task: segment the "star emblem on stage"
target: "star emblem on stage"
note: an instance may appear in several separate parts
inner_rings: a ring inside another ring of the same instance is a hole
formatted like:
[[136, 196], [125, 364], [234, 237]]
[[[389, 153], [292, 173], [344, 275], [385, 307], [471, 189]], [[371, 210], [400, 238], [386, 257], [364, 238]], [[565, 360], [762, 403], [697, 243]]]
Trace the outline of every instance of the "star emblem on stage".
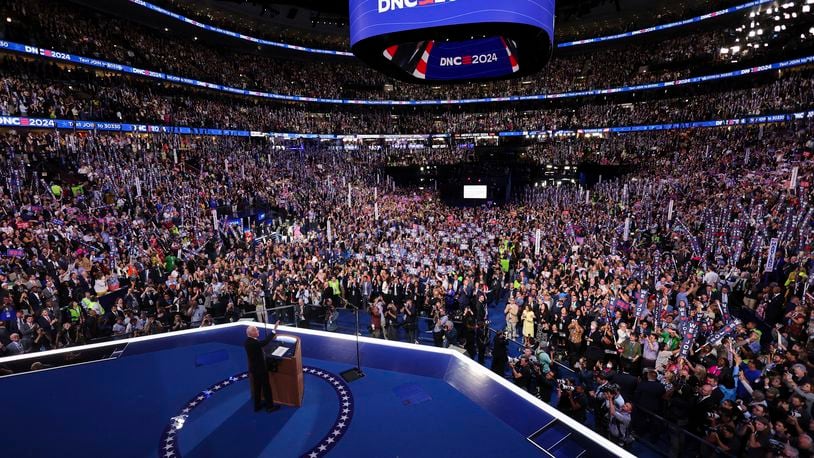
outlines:
[[[319, 442], [317, 446], [303, 454], [302, 458], [318, 458], [324, 456], [337, 444], [346, 431], [353, 414], [354, 400], [351, 391], [341, 378], [330, 372], [311, 367], [304, 367], [302, 372], [321, 378], [331, 386], [336, 394], [340, 407], [340, 411], [329, 433]], [[201, 391], [198, 395], [185, 405], [178, 415], [170, 418], [170, 424], [162, 437], [161, 444], [158, 451], [159, 458], [171, 458], [175, 457], [182, 458], [175, 436], [196, 408], [212, 397], [232, 384], [248, 378], [248, 373], [244, 372], [227, 378], [212, 385], [209, 389]]]

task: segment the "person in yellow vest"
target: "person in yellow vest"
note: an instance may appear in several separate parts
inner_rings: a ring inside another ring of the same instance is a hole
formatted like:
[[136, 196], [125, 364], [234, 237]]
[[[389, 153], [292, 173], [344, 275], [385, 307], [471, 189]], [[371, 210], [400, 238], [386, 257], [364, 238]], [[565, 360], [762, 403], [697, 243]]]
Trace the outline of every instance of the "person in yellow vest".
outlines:
[[50, 188], [52, 193], [56, 199], [61, 199], [63, 191], [61, 186], [57, 185], [58, 184], [52, 184]]
[[333, 301], [336, 305], [340, 303], [341, 291], [340, 283], [338, 279], [333, 275], [330, 280], [327, 282], [330, 288], [333, 296]]
[[87, 311], [93, 310], [101, 316], [104, 312], [99, 302], [95, 300], [92, 296], [90, 291], [85, 291], [85, 297], [81, 300], [83, 308]]
[[81, 318], [82, 310], [77, 302], [73, 301], [70, 306], [68, 310], [69, 315], [71, 323], [79, 323]]

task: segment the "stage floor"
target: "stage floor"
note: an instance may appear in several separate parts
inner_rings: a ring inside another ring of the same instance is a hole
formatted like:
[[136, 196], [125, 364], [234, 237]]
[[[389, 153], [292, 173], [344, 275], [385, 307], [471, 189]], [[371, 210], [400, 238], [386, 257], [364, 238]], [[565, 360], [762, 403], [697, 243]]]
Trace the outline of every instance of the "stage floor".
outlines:
[[[248, 383], [244, 378], [221, 389], [191, 412], [175, 439], [183, 457], [259, 456], [267, 457], [315, 455], [370, 457], [403, 457], [488, 456], [539, 457], [542, 453], [517, 432], [476, 405], [446, 383], [435, 379], [367, 368], [364, 377], [348, 386], [344, 384], [338, 374], [348, 366], [306, 358], [305, 395], [301, 408], [283, 407], [275, 413], [254, 413], [248, 393]], [[350, 396], [341, 394], [325, 376], [340, 380], [340, 386], [349, 387]], [[317, 370], [322, 375], [317, 375], [310, 370]]]
[[[25, 421], [6, 423], [5, 436], [22, 440], [7, 441], [4, 449], [12, 456], [125, 456], [154, 458], [158, 456], [207, 457], [299, 457], [316, 450], [341, 422], [340, 407], [344, 403], [331, 381], [306, 371], [304, 403], [300, 408], [283, 407], [275, 413], [254, 413], [249, 393], [249, 382], [229, 363], [243, 356], [241, 346], [228, 349], [235, 357], [209, 366], [191, 368], [189, 363], [199, 355], [225, 349], [221, 344], [204, 344], [143, 354], [122, 359], [59, 369], [61, 377], [51, 371], [8, 378], [8, 394], [29, 392], [36, 396], [13, 396], [25, 399], [18, 411]], [[376, 369], [365, 369], [365, 377], [347, 386], [352, 414], [331, 447], [315, 455], [369, 457], [522, 456], [539, 457], [542, 453], [515, 430], [489, 414], [442, 380]], [[340, 363], [304, 358], [304, 365], [335, 377], [349, 366]], [[26, 440], [38, 418], [43, 421], [55, 420], [57, 425], [46, 428], [48, 440]], [[183, 426], [175, 435], [175, 448], [166, 448], [166, 429], [185, 414]], [[76, 382], [66, 387], [58, 380], [78, 376]], [[183, 412], [192, 400], [199, 401], [187, 413]], [[236, 381], [221, 385], [232, 376]], [[25, 386], [12, 386], [26, 380]]]
[[[425, 352], [367, 344], [362, 350], [370, 359], [363, 378], [347, 385], [338, 374], [353, 365], [338, 354], [352, 351], [348, 343], [331, 336], [310, 336], [302, 346], [321, 350], [303, 359], [305, 392], [301, 408], [284, 407], [273, 413], [253, 411], [241, 337], [243, 327], [234, 327], [176, 337], [131, 342], [117, 358], [2, 378], [4, 405], [18, 420], [4, 423], [5, 451], [9, 456], [37, 457], [42, 456], [82, 457], [93, 456], [150, 457], [370, 457], [549, 457], [526, 437], [549, 425], [535, 441], [555, 456], [607, 456], [607, 450], [574, 440], [576, 436], [559, 421], [499, 387], [476, 366], [462, 368], [445, 353], [435, 358]], [[318, 346], [314, 339], [330, 339]]]

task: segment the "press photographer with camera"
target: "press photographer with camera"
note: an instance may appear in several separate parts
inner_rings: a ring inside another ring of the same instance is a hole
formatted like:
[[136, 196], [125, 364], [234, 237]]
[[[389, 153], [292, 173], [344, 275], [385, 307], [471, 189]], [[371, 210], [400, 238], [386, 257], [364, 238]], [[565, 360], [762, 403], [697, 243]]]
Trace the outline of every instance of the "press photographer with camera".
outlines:
[[512, 373], [515, 384], [520, 387], [529, 392], [533, 392], [533, 373], [529, 359], [529, 358], [524, 355], [516, 359], [509, 359], [508, 363]]
[[583, 385], [575, 385], [571, 379], [557, 379], [557, 391], [559, 399], [558, 410], [566, 414], [581, 423], [585, 423], [588, 401]]
[[609, 437], [622, 447], [627, 447], [631, 445], [633, 441], [630, 430], [631, 414], [633, 407], [630, 402], [626, 402], [618, 409], [614, 400], [614, 393], [610, 391], [605, 393], [605, 398], [608, 402]]

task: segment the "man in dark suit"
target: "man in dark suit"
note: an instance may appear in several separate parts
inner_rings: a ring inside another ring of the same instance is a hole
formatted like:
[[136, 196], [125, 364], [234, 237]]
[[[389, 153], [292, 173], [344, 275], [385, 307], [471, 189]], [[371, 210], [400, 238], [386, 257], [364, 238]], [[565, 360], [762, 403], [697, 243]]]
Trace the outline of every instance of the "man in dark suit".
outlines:
[[247, 337], [244, 344], [248, 362], [248, 371], [251, 375], [252, 381], [252, 394], [254, 402], [254, 408], [255, 412], [259, 411], [262, 407], [262, 403], [261, 394], [266, 400], [266, 411], [271, 412], [279, 409], [279, 406], [273, 404], [273, 400], [272, 389], [269, 380], [265, 356], [263, 352], [263, 347], [270, 343], [276, 337], [276, 331], [280, 321], [277, 321], [272, 331], [262, 340], [258, 340], [259, 332], [255, 326], [249, 326], [246, 331]]
[[641, 436], [655, 434], [657, 429], [652, 422], [646, 420], [651, 417], [651, 413], [657, 415], [662, 415], [662, 405], [664, 396], [666, 392], [664, 385], [658, 381], [658, 374], [655, 370], [647, 369], [644, 376], [645, 379], [638, 384], [634, 393], [633, 402], [635, 407], [632, 416], [632, 426]]
[[627, 401], [633, 400], [638, 381], [636, 377], [625, 371], [620, 371], [608, 376], [609, 381], [618, 385], [620, 389], [619, 391], [623, 398]]

